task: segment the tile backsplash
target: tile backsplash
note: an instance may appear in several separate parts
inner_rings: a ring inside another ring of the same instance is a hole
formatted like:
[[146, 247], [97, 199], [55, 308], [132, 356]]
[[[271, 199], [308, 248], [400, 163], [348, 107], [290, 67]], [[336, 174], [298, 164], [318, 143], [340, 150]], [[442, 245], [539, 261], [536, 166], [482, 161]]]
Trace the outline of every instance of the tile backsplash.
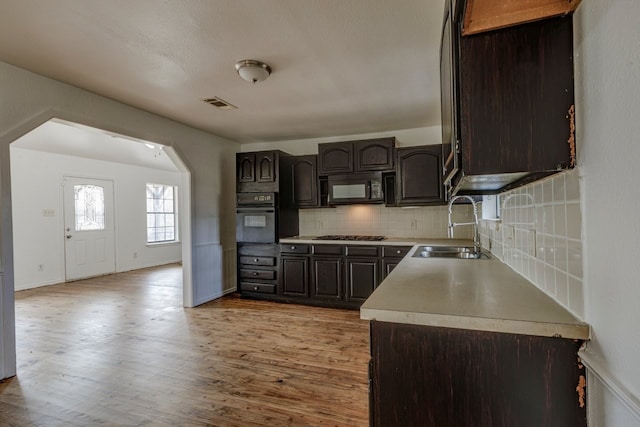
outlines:
[[[582, 222], [580, 202], [580, 169], [574, 169], [500, 195], [501, 220], [481, 220], [480, 232], [482, 245], [509, 266], [580, 318], [584, 318], [584, 299], [582, 263]], [[381, 205], [351, 205], [332, 208], [299, 210], [300, 235], [315, 236], [330, 234], [356, 234], [416, 238], [447, 238], [448, 206], [435, 206], [411, 208], [385, 207]], [[467, 204], [453, 206], [453, 222], [469, 222], [472, 218], [472, 206]], [[455, 229], [455, 238], [472, 238], [472, 226], [460, 226]]]
[[501, 213], [501, 221], [481, 220], [481, 241], [484, 247], [580, 318], [584, 318], [584, 306], [582, 260], [582, 221], [580, 205], [580, 186], [579, 169], [559, 174], [500, 195]]
[[[299, 213], [300, 229], [300, 235], [313, 236], [337, 234], [382, 235], [390, 237], [418, 237], [447, 238], [448, 206], [433, 206], [410, 208], [386, 207], [382, 205], [350, 205], [333, 208], [311, 209], [300, 209]], [[453, 221], [458, 222], [469, 222], [472, 216], [472, 209], [470, 205], [455, 205], [453, 211]], [[467, 226], [456, 227], [454, 238], [472, 238], [472, 228]]]

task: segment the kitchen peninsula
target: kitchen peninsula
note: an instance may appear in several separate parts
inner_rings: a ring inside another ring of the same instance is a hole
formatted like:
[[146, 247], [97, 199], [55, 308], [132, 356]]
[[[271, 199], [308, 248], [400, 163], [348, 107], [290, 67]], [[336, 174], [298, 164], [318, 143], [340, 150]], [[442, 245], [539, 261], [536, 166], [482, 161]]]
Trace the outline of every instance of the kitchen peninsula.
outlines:
[[446, 244], [447, 240], [419, 242], [361, 307], [361, 317], [371, 321], [370, 401], [373, 426], [400, 425], [475, 425], [564, 426], [585, 425], [585, 371], [576, 354], [581, 345], [589, 337], [589, 327], [496, 258], [471, 260], [422, 258], [414, 256], [420, 245]]

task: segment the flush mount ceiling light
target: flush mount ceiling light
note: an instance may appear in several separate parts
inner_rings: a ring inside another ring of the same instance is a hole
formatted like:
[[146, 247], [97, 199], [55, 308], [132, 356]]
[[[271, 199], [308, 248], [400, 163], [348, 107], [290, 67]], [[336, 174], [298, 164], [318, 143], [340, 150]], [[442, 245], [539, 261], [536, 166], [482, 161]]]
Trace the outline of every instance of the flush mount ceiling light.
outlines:
[[271, 68], [266, 64], [259, 61], [253, 60], [241, 60], [234, 65], [238, 73], [243, 79], [253, 83], [256, 83], [265, 80], [269, 76], [271, 72]]

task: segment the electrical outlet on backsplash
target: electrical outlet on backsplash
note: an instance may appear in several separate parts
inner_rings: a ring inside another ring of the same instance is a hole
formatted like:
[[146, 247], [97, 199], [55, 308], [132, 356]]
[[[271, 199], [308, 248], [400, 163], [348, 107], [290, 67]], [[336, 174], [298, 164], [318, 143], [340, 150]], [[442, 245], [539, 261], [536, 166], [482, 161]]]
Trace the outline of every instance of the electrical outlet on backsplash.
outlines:
[[582, 272], [582, 220], [580, 204], [580, 169], [573, 169], [500, 195], [501, 213], [500, 221], [490, 220], [481, 220], [481, 240], [483, 247], [530, 281], [580, 318], [584, 318], [584, 296]]

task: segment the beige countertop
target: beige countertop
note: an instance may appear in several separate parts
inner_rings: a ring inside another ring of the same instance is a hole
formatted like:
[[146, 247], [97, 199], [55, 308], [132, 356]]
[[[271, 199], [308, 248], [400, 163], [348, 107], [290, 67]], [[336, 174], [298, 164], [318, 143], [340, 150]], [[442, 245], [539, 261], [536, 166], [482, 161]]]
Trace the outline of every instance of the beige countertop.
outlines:
[[371, 320], [422, 325], [543, 336], [560, 336], [564, 338], [589, 339], [589, 326], [575, 316], [497, 258], [471, 260], [466, 259], [418, 258], [411, 257], [421, 244], [443, 244], [443, 240], [425, 240], [418, 243], [373, 293], [361, 307], [361, 318]]
[[466, 259], [418, 258], [411, 257], [420, 245], [473, 245], [470, 240], [391, 238], [381, 241], [314, 240], [313, 236], [301, 236], [279, 240], [282, 243], [327, 244], [402, 245], [414, 247], [409, 253], [364, 303], [360, 310], [362, 319], [400, 323], [543, 336], [557, 336], [574, 339], [588, 339], [590, 331], [588, 326], [551, 298], [494, 256], [489, 259], [470, 260]]

